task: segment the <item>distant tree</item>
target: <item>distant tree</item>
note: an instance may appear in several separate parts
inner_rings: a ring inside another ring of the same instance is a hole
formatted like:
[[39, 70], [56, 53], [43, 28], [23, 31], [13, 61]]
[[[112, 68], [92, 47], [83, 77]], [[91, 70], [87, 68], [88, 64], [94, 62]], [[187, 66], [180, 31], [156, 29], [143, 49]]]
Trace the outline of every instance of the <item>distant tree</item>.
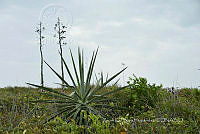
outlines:
[[[54, 29], [56, 32], [57, 33], [53, 36], [58, 38], [59, 49], [60, 53], [61, 56], [62, 58], [63, 56], [63, 50], [62, 46], [67, 44], [68, 43], [64, 42], [64, 40], [66, 37], [65, 38], [66, 29], [67, 27], [61, 23], [61, 21], [59, 17], [58, 16], [57, 23], [55, 25]], [[61, 69], [62, 77], [64, 80], [64, 75], [63, 62], [61, 57], [61, 60]], [[62, 90], [64, 87], [64, 81], [62, 81]]]
[[41, 72], [41, 86], [44, 86], [44, 82], [43, 69], [43, 65], [44, 61], [42, 48], [44, 44], [43, 43], [43, 39], [45, 38], [42, 34], [42, 33], [45, 29], [46, 28], [42, 26], [42, 22], [40, 22], [39, 25], [40, 26], [36, 28], [36, 32], [38, 33], [39, 37], [39, 42], [40, 48], [39, 46], [40, 50], [39, 48], [40, 52], [41, 64], [40, 72], [41, 70], [40, 74]]

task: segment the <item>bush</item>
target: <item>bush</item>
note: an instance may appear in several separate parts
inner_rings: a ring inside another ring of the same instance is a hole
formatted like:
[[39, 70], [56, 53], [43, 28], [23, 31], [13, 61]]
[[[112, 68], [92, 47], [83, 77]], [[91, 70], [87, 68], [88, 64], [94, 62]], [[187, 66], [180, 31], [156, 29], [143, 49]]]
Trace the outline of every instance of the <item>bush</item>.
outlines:
[[161, 91], [162, 85], [158, 86], [157, 86], [154, 84], [148, 84], [146, 78], [139, 77], [139, 78], [134, 75], [133, 74], [134, 78], [129, 78], [128, 84], [130, 85], [130, 97], [129, 106], [130, 106], [132, 111], [131, 114], [136, 114], [136, 115], [147, 111], [151, 108], [155, 108], [157, 103], [158, 102], [159, 102], [161, 98], [160, 98], [159, 94]]

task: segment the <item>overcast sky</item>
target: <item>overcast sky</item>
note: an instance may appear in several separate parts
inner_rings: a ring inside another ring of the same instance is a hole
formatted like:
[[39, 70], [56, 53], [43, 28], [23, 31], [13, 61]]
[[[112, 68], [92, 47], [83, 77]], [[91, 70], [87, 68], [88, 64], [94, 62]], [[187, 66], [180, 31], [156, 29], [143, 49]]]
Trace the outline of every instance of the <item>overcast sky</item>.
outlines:
[[[38, 39], [35, 30], [41, 18], [41, 13], [48, 12], [53, 12], [50, 7], [64, 8], [63, 14], [68, 14], [64, 19], [70, 26], [68, 33], [68, 43], [64, 48], [64, 54], [69, 64], [71, 64], [69, 57], [69, 48], [72, 48], [74, 54], [76, 54], [78, 45], [85, 50], [87, 62], [91, 56], [91, 52], [99, 46], [100, 47], [95, 68], [96, 73], [102, 71], [110, 76], [123, 68], [122, 63], [129, 67], [121, 76], [121, 84], [124, 84], [133, 73], [146, 78], [152, 83], [161, 84], [165, 87], [173, 86], [184, 87], [197, 87], [200, 83], [200, 71], [197, 70], [200, 66], [200, 0], [81, 0], [50, 0], [0, 0], [0, 67], [0, 87], [11, 86], [27, 86], [25, 82], [40, 84], [40, 57]], [[58, 46], [54, 40], [47, 41], [43, 49], [44, 51], [45, 60], [60, 73], [60, 63], [58, 55]], [[44, 78], [46, 86], [52, 86], [59, 81], [46, 65], [45, 67]], [[53, 18], [43, 18], [46, 22]], [[47, 34], [51, 30], [46, 29]], [[84, 65], [88, 67], [88, 62]], [[51, 40], [48, 36], [47, 40]]]

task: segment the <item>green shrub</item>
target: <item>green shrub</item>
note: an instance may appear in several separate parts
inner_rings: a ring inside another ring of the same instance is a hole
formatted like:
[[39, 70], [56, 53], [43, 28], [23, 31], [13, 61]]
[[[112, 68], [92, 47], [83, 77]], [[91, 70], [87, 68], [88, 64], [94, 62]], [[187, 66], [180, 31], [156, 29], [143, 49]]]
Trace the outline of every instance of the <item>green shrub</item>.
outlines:
[[154, 84], [148, 84], [146, 79], [141, 77], [139, 77], [139, 78], [134, 75], [133, 74], [134, 78], [129, 78], [128, 84], [130, 85], [130, 96], [131, 100], [129, 102], [130, 107], [131, 105], [132, 110], [132, 114], [138, 114], [147, 111], [151, 108], [155, 108], [158, 101], [160, 101], [159, 91], [160, 93], [162, 86], [163, 85], [157, 86]]

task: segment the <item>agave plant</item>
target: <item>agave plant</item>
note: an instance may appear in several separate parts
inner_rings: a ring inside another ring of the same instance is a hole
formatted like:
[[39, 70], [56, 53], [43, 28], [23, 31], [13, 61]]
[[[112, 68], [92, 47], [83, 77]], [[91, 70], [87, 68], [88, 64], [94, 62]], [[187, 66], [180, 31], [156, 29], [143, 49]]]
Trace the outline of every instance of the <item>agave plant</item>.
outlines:
[[76, 65], [71, 50], [70, 51], [70, 52], [72, 63], [74, 73], [71, 72], [66, 62], [61, 55], [60, 55], [70, 79], [71, 79], [72, 85], [70, 85], [67, 81], [63, 79], [61, 75], [56, 72], [47, 62], [45, 62], [47, 65], [56, 75], [58, 77], [63, 81], [64, 85], [67, 89], [71, 90], [71, 94], [64, 93], [54, 89], [33, 84], [29, 83], [26, 84], [42, 89], [46, 91], [45, 94], [54, 98], [56, 99], [40, 100], [35, 100], [31, 102], [38, 103], [52, 103], [56, 105], [57, 109], [48, 120], [54, 119], [57, 115], [58, 116], [62, 115], [63, 117], [66, 121], [71, 121], [69, 120], [74, 119], [78, 124], [82, 124], [82, 123], [84, 119], [81, 113], [82, 110], [86, 111], [87, 114], [92, 113], [96, 115], [101, 115], [101, 117], [109, 119], [109, 116], [104, 112], [100, 109], [118, 109], [119, 107], [112, 105], [109, 104], [108, 101], [110, 102], [115, 101], [111, 98], [108, 98], [108, 96], [121, 90], [125, 89], [127, 86], [117, 88], [117, 89], [101, 93], [105, 90], [103, 90], [110, 81], [112, 80], [125, 70], [126, 68], [123, 69], [114, 75], [110, 78], [107, 78], [105, 82], [103, 80], [103, 75], [101, 75], [101, 77], [98, 81], [98, 82], [95, 86], [91, 86], [91, 79], [93, 75], [94, 66], [96, 59], [98, 51], [98, 48], [95, 52], [94, 50], [92, 56], [87, 74], [85, 74], [84, 65], [83, 51], [81, 52], [79, 48], [78, 51], [78, 68]]

